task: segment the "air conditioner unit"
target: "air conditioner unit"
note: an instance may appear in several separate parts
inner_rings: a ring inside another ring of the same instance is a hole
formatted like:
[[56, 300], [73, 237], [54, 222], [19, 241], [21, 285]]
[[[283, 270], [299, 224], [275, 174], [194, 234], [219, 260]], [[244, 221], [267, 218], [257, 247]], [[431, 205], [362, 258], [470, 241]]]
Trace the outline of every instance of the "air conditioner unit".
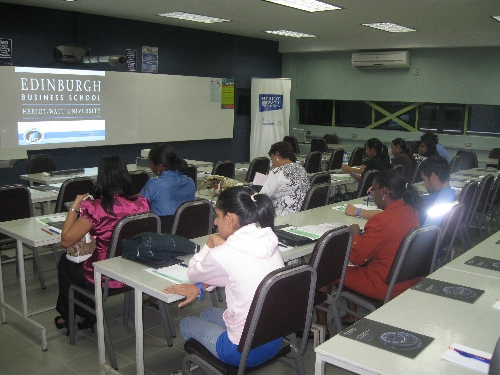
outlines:
[[352, 54], [352, 66], [360, 68], [410, 68], [411, 63], [410, 60], [410, 51], [388, 51], [386, 52], [361, 52]]

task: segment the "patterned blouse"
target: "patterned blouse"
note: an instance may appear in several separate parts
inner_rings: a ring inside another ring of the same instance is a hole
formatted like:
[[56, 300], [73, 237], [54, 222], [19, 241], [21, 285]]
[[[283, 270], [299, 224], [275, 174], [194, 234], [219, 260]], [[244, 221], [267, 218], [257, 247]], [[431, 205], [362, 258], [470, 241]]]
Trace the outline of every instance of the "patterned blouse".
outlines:
[[260, 193], [268, 195], [272, 200], [274, 205], [276, 216], [282, 216], [300, 211], [302, 204], [310, 186], [310, 182], [306, 170], [301, 164], [289, 163], [273, 169], [269, 173], [268, 177]]

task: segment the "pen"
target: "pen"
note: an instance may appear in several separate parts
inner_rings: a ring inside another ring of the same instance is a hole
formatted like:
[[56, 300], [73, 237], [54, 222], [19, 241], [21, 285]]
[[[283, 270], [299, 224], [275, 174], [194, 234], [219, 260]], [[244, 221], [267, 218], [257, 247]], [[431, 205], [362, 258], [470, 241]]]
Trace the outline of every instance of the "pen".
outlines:
[[50, 228], [49, 229], [52, 233], [61, 234], [59, 232]]
[[188, 268], [188, 265], [186, 263], [182, 262], [178, 264], [183, 267]]
[[278, 246], [281, 247], [287, 247], [287, 246], [281, 243], [278, 243]]
[[476, 355], [460, 350], [453, 347], [450, 347], [448, 348], [467, 358], [469, 358], [477, 360], [485, 363], [490, 364], [490, 359], [480, 356]]
[[43, 228], [41, 228], [41, 230], [51, 235], [52, 235], [54, 234], [49, 231]]
[[367, 195], [367, 204], [366, 202], [367, 208], [369, 206], [370, 196], [369, 192]]

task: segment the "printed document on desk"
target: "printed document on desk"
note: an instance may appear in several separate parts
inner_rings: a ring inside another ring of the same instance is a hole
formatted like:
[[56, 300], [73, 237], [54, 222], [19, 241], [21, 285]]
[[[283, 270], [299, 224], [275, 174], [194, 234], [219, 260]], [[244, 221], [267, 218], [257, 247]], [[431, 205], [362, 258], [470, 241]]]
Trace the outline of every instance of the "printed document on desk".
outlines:
[[61, 213], [63, 214], [57, 214], [39, 217], [36, 217], [36, 220], [41, 223], [48, 226], [48, 228], [52, 231], [56, 233], [61, 234], [62, 229], [62, 225], [63, 225], [66, 219], [66, 213]]
[[309, 238], [315, 240], [319, 239], [322, 235], [328, 231], [346, 225], [339, 222], [331, 222], [329, 223], [325, 223], [317, 225], [310, 225], [299, 227], [294, 227], [294, 226], [283, 228], [281, 229], [284, 231]]
[[146, 272], [149, 272], [155, 275], [166, 279], [173, 283], [179, 284], [184, 283], [190, 283], [189, 279], [187, 275], [187, 267], [183, 266], [179, 264], [176, 264], [171, 266], [165, 267], [159, 269], [155, 269], [151, 268], [145, 269]]

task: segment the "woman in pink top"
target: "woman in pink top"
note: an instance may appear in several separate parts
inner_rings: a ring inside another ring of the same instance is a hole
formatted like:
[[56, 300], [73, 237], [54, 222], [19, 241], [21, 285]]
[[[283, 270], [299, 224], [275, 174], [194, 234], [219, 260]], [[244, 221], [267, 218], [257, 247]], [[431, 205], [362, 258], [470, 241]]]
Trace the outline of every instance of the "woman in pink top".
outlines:
[[[254, 194], [252, 190], [244, 187], [235, 187], [226, 190], [221, 193], [215, 207], [216, 215], [215, 223], [220, 233], [211, 236], [201, 251], [193, 256], [189, 263], [188, 273], [189, 279], [195, 284], [183, 284], [170, 286], [165, 292], [183, 295], [187, 297], [178, 307], [184, 306], [198, 297], [203, 298], [205, 289], [216, 286], [224, 287], [228, 309], [206, 308], [199, 317], [191, 316], [181, 320], [180, 329], [184, 339], [194, 338], [206, 347], [209, 351], [223, 362], [238, 366], [241, 354], [237, 349], [255, 292], [261, 281], [271, 272], [285, 265], [278, 247], [278, 240], [273, 231], [274, 221], [274, 208], [271, 199], [263, 194]], [[281, 349], [281, 338], [255, 348], [250, 351], [247, 362], [247, 367], [253, 367], [273, 357]]]
[[[98, 167], [98, 175], [93, 194], [94, 198], [88, 194], [78, 195], [70, 208], [61, 233], [61, 243], [63, 247], [69, 247], [75, 244], [88, 232], [96, 239], [96, 248], [90, 257], [82, 263], [76, 263], [70, 260], [63, 254], [58, 264], [59, 293], [56, 308], [61, 315], [55, 318], [55, 324], [58, 329], [67, 328], [69, 304], [69, 288], [72, 283], [92, 291], [94, 290], [93, 263], [105, 259], [113, 230], [118, 221], [125, 216], [149, 211], [149, 206], [146, 198], [133, 196], [130, 176], [122, 159], [118, 156], [110, 156], [102, 159]], [[85, 319], [77, 324], [80, 329], [92, 327], [95, 321], [95, 316], [76, 306], [75, 313]], [[116, 281], [110, 281], [110, 288], [122, 287], [122, 284]], [[93, 307], [93, 301], [86, 299], [85, 303]]]

